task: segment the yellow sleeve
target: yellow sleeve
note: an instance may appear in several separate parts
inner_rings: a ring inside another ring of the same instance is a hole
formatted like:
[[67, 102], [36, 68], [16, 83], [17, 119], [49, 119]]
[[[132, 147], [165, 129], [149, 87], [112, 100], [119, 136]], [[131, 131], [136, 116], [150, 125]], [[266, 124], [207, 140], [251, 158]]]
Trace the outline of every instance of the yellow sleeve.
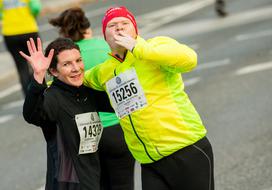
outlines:
[[100, 65], [98, 65], [94, 67], [86, 71], [85, 70], [84, 76], [84, 80], [83, 82], [85, 86], [92, 88], [96, 90], [104, 91], [102, 90], [104, 90], [101, 84], [100, 85], [99, 75], [99, 71]]
[[146, 41], [138, 36], [136, 45], [133, 51], [133, 54], [136, 58], [149, 61], [152, 63], [157, 64], [167, 70], [174, 72], [181, 72], [181, 73], [190, 71], [197, 66], [197, 55], [195, 51], [189, 47], [185, 45], [180, 43], [173, 39], [168, 37], [157, 37]]

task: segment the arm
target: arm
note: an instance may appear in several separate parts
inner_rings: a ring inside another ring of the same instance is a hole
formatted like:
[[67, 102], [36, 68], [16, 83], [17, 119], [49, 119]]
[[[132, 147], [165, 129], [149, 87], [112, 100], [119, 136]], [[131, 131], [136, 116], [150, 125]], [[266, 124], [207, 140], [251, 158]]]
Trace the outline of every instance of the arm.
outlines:
[[46, 115], [43, 110], [43, 103], [44, 99], [43, 95], [45, 88], [46, 90], [46, 85], [40, 84], [35, 80], [34, 81], [33, 77], [28, 87], [28, 89], [23, 106], [23, 116], [26, 122], [39, 126], [43, 125], [47, 119], [46, 116]]
[[100, 65], [98, 65], [94, 67], [86, 71], [85, 70], [84, 77], [84, 82], [83, 80], [84, 85], [90, 88], [101, 91], [105, 91], [104, 90], [100, 83], [99, 76]]
[[187, 46], [183, 44], [181, 44], [175, 40], [168, 37], [156, 37], [151, 39], [147, 41], [138, 36], [136, 40], [132, 38], [128, 35], [123, 33], [122, 35], [115, 35], [116, 43], [124, 47], [133, 53], [133, 54], [137, 59], [149, 61], [162, 67], [169, 71], [174, 72], [187, 72], [192, 70], [197, 64], [197, 55], [195, 51]]
[[94, 95], [97, 109], [100, 112], [110, 112], [114, 113], [114, 111], [110, 103], [107, 93], [104, 91], [102, 91], [92, 90]]
[[38, 125], [42, 125], [42, 123], [46, 120], [47, 120], [45, 112], [43, 110], [44, 98], [43, 93], [47, 86], [44, 83], [44, 78], [47, 70], [50, 64], [53, 54], [53, 50], [51, 50], [48, 56], [49, 57], [45, 57], [42, 51], [42, 46], [41, 41], [38, 37], [37, 42], [37, 49], [36, 47], [33, 39], [28, 40], [27, 43], [28, 50], [30, 55], [29, 56], [25, 54], [26, 53], [20, 51], [19, 53], [24, 57], [31, 66], [33, 70], [33, 78], [29, 86], [29, 87], [25, 100], [23, 108], [23, 115], [26, 121], [33, 124]]
[[133, 54], [136, 58], [150, 61], [158, 64], [164, 68], [170, 71], [177, 72], [188, 72], [195, 68], [197, 64], [197, 55], [194, 50], [183, 44], [181, 44], [174, 40], [170, 38], [166, 37], [157, 37], [145, 42], [142, 38], [137, 38], [137, 43], [133, 51]]
[[57, 113], [58, 109], [54, 109], [58, 103], [57, 102], [56, 97], [52, 97], [45, 96], [45, 92], [47, 88], [47, 87], [46, 83], [40, 84], [33, 78], [32, 78], [30, 83], [29, 84], [28, 89], [23, 106], [23, 116], [25, 120], [29, 123], [34, 125], [39, 126], [45, 131], [50, 131], [53, 129], [46, 129], [44, 128], [52, 127], [56, 126], [56, 120], [54, 119]]

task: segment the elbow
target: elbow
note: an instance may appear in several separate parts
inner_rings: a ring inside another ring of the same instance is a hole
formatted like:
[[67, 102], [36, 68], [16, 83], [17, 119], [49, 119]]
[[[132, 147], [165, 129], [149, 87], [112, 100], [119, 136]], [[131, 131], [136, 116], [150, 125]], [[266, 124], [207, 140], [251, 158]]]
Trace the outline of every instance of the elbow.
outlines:
[[195, 51], [191, 51], [190, 54], [187, 55], [186, 68], [185, 66], [186, 70], [185, 68], [186, 71], [184, 72], [189, 72], [196, 68], [197, 66], [197, 60], [198, 62], [197, 53]]
[[193, 53], [191, 56], [190, 61], [191, 69], [193, 69], [197, 67], [197, 60], [198, 62], [197, 54], [198, 53], [194, 52]]
[[24, 120], [28, 123], [30, 123], [31, 119], [30, 113], [31, 113], [29, 109], [27, 109], [27, 106], [26, 106], [24, 101], [22, 116], [23, 115]]
[[32, 122], [32, 120], [30, 115], [25, 113], [23, 110], [23, 117], [26, 122], [30, 124], [32, 124], [31, 120]]
[[23, 112], [22, 114], [24, 119], [27, 123], [36, 125], [37, 123], [36, 119], [34, 119], [38, 117], [35, 117], [35, 113], [34, 115], [33, 112], [31, 110], [27, 109], [24, 107], [23, 108]]

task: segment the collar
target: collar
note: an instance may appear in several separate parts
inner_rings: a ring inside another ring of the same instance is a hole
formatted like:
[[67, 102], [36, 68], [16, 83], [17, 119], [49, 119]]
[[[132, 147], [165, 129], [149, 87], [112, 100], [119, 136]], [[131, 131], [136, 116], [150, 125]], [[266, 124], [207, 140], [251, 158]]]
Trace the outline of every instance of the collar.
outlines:
[[55, 86], [65, 91], [67, 91], [75, 95], [81, 94], [81, 92], [86, 88], [84, 87], [86, 86], [82, 85], [79, 87], [72, 86], [65, 83], [56, 78], [55, 78], [52, 84], [52, 86]]

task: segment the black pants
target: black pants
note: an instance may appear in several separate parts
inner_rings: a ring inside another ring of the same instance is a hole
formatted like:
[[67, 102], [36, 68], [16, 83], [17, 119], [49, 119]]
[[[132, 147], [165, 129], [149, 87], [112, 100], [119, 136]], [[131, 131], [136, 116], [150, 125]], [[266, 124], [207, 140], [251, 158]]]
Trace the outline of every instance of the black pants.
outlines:
[[160, 160], [150, 164], [141, 164], [142, 172], [142, 189], [145, 190], [210, 190], [214, 190], [214, 184], [213, 161], [213, 155], [212, 148], [207, 138], [205, 137], [199, 141], [194, 144], [184, 148]]
[[127, 145], [126, 145], [123, 132], [119, 124], [114, 126], [103, 128], [103, 131], [99, 146], [99, 154], [101, 165], [101, 182], [102, 190], [134, 190], [134, 169], [135, 161], [128, 149]]
[[30, 82], [32, 71], [28, 64], [25, 60], [19, 53], [19, 51], [22, 51], [27, 54], [28, 52], [27, 43], [26, 43], [29, 38], [33, 38], [36, 42], [36, 38], [39, 36], [38, 33], [31, 33], [27, 34], [10, 36], [4, 36], [4, 41], [6, 46], [8, 50], [12, 56], [16, 65], [17, 71], [19, 75], [19, 79], [25, 96], [25, 93], [26, 95], [28, 83]]

